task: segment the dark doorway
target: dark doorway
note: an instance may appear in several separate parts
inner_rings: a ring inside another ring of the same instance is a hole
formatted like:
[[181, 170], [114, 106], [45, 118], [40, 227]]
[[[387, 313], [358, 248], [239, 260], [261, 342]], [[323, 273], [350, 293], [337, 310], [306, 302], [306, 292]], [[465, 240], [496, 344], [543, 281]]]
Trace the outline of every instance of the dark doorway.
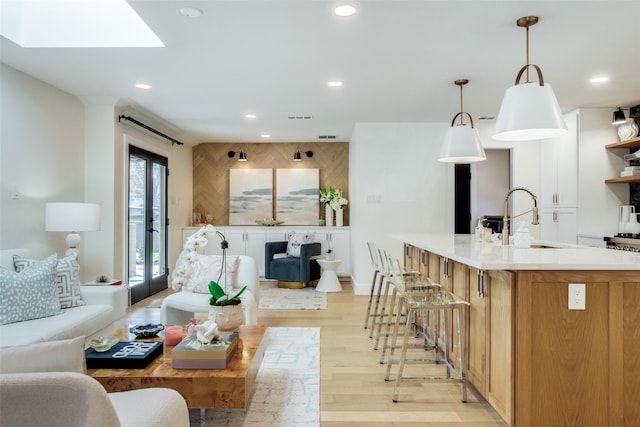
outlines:
[[454, 205], [455, 219], [454, 230], [455, 234], [470, 234], [471, 230], [471, 201], [470, 197], [471, 187], [471, 168], [470, 164], [455, 164], [455, 188]]

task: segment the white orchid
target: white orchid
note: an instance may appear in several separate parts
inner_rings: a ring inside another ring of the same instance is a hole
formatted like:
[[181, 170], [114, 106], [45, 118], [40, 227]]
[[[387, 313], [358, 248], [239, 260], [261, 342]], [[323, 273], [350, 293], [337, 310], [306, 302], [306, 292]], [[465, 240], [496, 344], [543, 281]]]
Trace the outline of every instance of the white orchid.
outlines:
[[201, 228], [196, 234], [197, 234], [201, 237], [208, 239], [209, 237], [217, 232], [214, 226], [210, 224], [207, 224], [207, 225]]
[[198, 233], [196, 233], [187, 240], [185, 244], [185, 249], [191, 251], [196, 251], [200, 248], [204, 247], [208, 244], [208, 240], [207, 238], [202, 236]]
[[[197, 251], [207, 245], [210, 237], [217, 235], [221, 239], [220, 246], [223, 252], [223, 259], [222, 263], [226, 268], [225, 260], [226, 250], [229, 245], [223, 233], [216, 230], [213, 225], [208, 224], [200, 229], [189, 237], [185, 242], [183, 249], [177, 260], [175, 269], [172, 275], [172, 289], [178, 291], [189, 282], [191, 276], [194, 270], [194, 265], [201, 255]], [[226, 300], [219, 295], [215, 296], [210, 283], [209, 288], [215, 301], [220, 300], [220, 303], [214, 305], [224, 305], [223, 302], [236, 299], [239, 301], [238, 297], [244, 290], [246, 286], [239, 292], [231, 298], [226, 295], [226, 291], [219, 287], [218, 283], [222, 274], [222, 269], [220, 275], [215, 283], [219, 290], [226, 298]]]

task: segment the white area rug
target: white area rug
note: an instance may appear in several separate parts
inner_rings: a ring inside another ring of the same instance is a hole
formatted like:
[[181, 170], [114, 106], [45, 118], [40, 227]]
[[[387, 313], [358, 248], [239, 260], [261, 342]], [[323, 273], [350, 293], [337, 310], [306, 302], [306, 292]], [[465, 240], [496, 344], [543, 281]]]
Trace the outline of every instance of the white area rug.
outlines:
[[190, 409], [191, 426], [230, 426], [234, 427], [247, 426], [310, 427], [320, 426], [320, 328], [268, 327], [264, 338], [270, 340], [250, 398], [248, 409], [207, 409], [203, 420], [199, 409]]
[[309, 287], [301, 289], [294, 289], [278, 288], [277, 282], [261, 282], [259, 309], [293, 310], [297, 309], [306, 310], [320, 310], [327, 309], [327, 297], [326, 293], [316, 291], [314, 287]]

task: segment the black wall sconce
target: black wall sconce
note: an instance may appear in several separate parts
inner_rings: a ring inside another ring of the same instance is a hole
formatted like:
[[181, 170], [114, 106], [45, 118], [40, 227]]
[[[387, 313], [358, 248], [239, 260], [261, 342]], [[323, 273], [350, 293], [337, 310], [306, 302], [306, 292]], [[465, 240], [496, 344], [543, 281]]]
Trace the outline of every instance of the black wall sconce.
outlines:
[[[296, 150], [298, 151], [294, 152], [293, 159], [293, 161], [300, 162], [298, 161], [302, 161], [302, 158], [300, 150]], [[312, 158], [314, 154], [312, 150], [311, 152], [310, 150], [308, 151], [304, 151], [304, 152], [308, 158]]]
[[619, 107], [617, 111], [614, 111], [612, 121], [612, 125], [614, 125], [621, 124], [626, 122], [626, 118], [623, 110]]
[[[245, 162], [247, 161], [247, 156], [245, 152], [244, 151], [240, 151], [239, 153], [239, 157], [238, 161]], [[229, 151], [228, 154], [228, 156], [229, 158], [233, 158], [237, 152], [233, 151]]]

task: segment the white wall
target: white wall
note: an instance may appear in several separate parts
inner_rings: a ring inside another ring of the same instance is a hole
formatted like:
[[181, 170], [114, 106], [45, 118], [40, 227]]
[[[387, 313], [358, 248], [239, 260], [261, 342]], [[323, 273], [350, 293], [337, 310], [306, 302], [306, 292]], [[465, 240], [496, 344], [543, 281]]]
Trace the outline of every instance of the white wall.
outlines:
[[[84, 201], [84, 108], [79, 99], [29, 76], [4, 64], [0, 64], [0, 159], [1, 163], [0, 178], [0, 248], [28, 247], [36, 258], [43, 257], [53, 252], [64, 253], [66, 246], [64, 233], [44, 232], [45, 203], [52, 201]], [[14, 191], [18, 191], [18, 199], [11, 197]]]
[[84, 201], [100, 204], [101, 210], [101, 226], [98, 232], [84, 232], [82, 245], [83, 251], [82, 261], [84, 267], [81, 274], [81, 280], [93, 280], [100, 275], [106, 275], [110, 277], [122, 278], [121, 274], [116, 274], [115, 259], [119, 250], [114, 243], [116, 232], [114, 221], [115, 209], [115, 194], [114, 179], [115, 161], [113, 145], [114, 137], [114, 114], [115, 98], [95, 98], [83, 100], [85, 104], [85, 155], [84, 159], [85, 179]]
[[[192, 210], [192, 173], [191, 146], [172, 146], [163, 139], [132, 127], [118, 124], [114, 109], [115, 100], [107, 98], [79, 99], [10, 67], [0, 64], [0, 187], [0, 248], [28, 247], [36, 258], [42, 258], [53, 252], [64, 253], [66, 249], [65, 233], [44, 232], [44, 208], [47, 201], [87, 201], [100, 203], [102, 220], [100, 232], [83, 232], [80, 250], [81, 280], [90, 280], [100, 273], [125, 279], [126, 217], [126, 181], [128, 160], [125, 147], [128, 141], [135, 141], [137, 146], [169, 157], [169, 214], [171, 221], [169, 240], [169, 267], [173, 268], [181, 247], [180, 228], [189, 224]], [[19, 192], [18, 200], [12, 197], [14, 190]]]
[[417, 232], [447, 232], [452, 226], [452, 217], [446, 203], [452, 177], [447, 165], [437, 162], [440, 142], [444, 136], [445, 124], [404, 123], [360, 123], [355, 126], [349, 149], [349, 174], [352, 262], [352, 272], [355, 293], [366, 293], [373, 275], [373, 271], [367, 249], [366, 242], [374, 242], [377, 247], [390, 251], [393, 257], [402, 259], [402, 243], [389, 238], [390, 233]]

